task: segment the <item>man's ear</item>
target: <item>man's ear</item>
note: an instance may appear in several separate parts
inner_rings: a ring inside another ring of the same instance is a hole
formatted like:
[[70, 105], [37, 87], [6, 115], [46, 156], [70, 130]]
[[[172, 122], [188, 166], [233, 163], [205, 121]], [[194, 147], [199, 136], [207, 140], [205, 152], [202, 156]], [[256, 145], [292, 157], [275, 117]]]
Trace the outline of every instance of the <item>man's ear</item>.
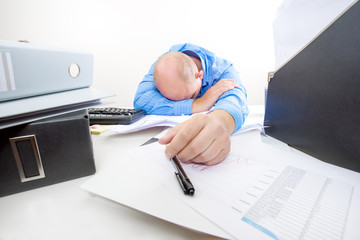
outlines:
[[200, 78], [201, 81], [203, 78], [203, 70], [200, 70], [200, 71], [196, 73], [195, 77], [198, 78]]

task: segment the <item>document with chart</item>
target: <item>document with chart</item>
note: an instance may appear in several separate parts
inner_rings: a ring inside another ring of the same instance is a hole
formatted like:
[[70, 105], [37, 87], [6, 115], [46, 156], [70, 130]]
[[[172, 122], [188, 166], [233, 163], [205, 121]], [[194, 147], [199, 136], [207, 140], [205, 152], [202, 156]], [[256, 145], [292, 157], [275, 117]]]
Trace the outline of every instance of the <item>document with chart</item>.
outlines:
[[248, 134], [248, 136], [237, 136], [232, 138], [232, 150], [228, 157], [220, 164], [213, 166], [190, 164], [183, 166], [195, 189], [195, 195], [191, 197], [184, 195], [174, 175], [170, 161], [164, 157], [164, 146], [155, 143], [131, 151], [130, 156], [142, 167], [150, 170], [157, 179], [172, 192], [204, 216], [222, 228], [236, 239], [360, 239], [360, 229], [356, 226], [360, 219], [360, 200], [359, 196], [360, 174], [327, 164], [310, 157], [280, 150], [261, 142], [258, 135]]

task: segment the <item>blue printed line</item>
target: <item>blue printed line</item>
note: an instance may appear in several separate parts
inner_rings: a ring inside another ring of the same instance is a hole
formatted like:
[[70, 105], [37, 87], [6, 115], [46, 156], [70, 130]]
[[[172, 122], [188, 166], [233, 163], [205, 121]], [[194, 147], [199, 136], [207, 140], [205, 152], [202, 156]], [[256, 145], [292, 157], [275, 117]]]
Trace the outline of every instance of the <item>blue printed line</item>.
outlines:
[[243, 217], [242, 220], [247, 223], [251, 225], [259, 230], [263, 232], [269, 236], [277, 240], [279, 240], [276, 236], [275, 234], [274, 234], [270, 231], [261, 226], [245, 217]]

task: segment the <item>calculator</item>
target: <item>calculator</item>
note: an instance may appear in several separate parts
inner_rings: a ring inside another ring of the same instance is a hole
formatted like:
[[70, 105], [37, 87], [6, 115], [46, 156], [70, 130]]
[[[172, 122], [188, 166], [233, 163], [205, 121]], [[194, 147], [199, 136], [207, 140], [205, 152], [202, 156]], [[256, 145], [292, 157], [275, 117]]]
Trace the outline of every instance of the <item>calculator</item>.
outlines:
[[145, 111], [138, 109], [121, 108], [115, 107], [99, 107], [97, 108], [88, 108], [89, 119], [90, 121], [90, 125], [98, 124], [109, 125], [118, 125], [116, 124], [128, 125], [133, 123], [137, 121], [146, 115]]

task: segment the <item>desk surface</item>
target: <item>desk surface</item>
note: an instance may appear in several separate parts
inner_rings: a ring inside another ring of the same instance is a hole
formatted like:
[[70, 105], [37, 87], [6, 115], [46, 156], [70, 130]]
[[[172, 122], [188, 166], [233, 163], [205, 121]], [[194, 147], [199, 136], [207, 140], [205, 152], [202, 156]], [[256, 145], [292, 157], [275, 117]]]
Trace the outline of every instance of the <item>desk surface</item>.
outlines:
[[[37, 189], [0, 198], [0, 239], [117, 239], [219, 239], [206, 234], [191, 230], [152, 216], [99, 196], [90, 193], [78, 187], [93, 176], [89, 176]], [[140, 132], [121, 135], [93, 136], [94, 154], [97, 172], [101, 172], [103, 166], [115, 159], [128, 159], [126, 152], [130, 149], [140, 145], [163, 130], [163, 128], [153, 128]], [[261, 122], [264, 107], [260, 106], [254, 108], [253, 117]]]
[[[183, 228], [176, 225], [143, 213], [106, 199], [92, 194], [78, 187], [92, 176], [90, 176], [21, 193], [0, 198], [0, 239], [117, 239], [209, 239], [211, 236]], [[138, 146], [161, 131], [161, 127], [136, 133], [123, 135], [114, 135], [103, 138], [99, 136], [93, 136], [94, 152], [97, 169], [99, 173], [103, 166], [114, 157], [113, 151], [118, 152], [118, 157], [126, 156], [126, 151], [130, 148]]]
[[[111, 239], [220, 239], [213, 236], [186, 228], [161, 219], [83, 190], [80, 186], [93, 177], [90, 176], [37, 189], [0, 198], [0, 239]], [[98, 174], [102, 172], [115, 160], [125, 163], [132, 159], [126, 155], [128, 150], [137, 147], [162, 131], [164, 128], [153, 128], [140, 132], [122, 135], [113, 134], [93, 136], [94, 154]], [[149, 197], [145, 203], [154, 208], [147, 212], [151, 214], [155, 207], [162, 212], [173, 203], [158, 197], [152, 197], [154, 193], [149, 191]], [[250, 107], [251, 113], [249, 119], [255, 122], [261, 122], [263, 118], [263, 106]], [[289, 150], [286, 145], [272, 138], [264, 138], [263, 140], [278, 147]], [[124, 199], [129, 200], [133, 206], [142, 200], [135, 201], [137, 194], [125, 192]], [[118, 174], [131, 174], [124, 164], [124, 170]], [[179, 209], [177, 213], [185, 214], [190, 212]], [[202, 216], [195, 212], [194, 219], [200, 219]], [[210, 232], [216, 232], [216, 225], [208, 225], [215, 230]], [[351, 228], [356, 229], [356, 224], [353, 220]], [[136, 182], [131, 186], [136, 187]], [[258, 131], [252, 134], [260, 134]], [[179, 214], [178, 218], [183, 218]]]
[[[212, 236], [185, 228], [141, 212], [107, 199], [98, 196], [81, 189], [79, 186], [92, 177], [90, 176], [0, 198], [0, 239], [56, 239], [219, 239]], [[155, 128], [131, 134], [101, 136], [93, 136], [94, 152], [97, 169], [99, 173], [104, 166], [115, 158], [120, 159], [128, 158], [127, 150], [138, 146], [162, 131], [162, 128]], [[261, 107], [256, 107], [251, 116], [256, 121], [261, 122], [263, 112]]]

